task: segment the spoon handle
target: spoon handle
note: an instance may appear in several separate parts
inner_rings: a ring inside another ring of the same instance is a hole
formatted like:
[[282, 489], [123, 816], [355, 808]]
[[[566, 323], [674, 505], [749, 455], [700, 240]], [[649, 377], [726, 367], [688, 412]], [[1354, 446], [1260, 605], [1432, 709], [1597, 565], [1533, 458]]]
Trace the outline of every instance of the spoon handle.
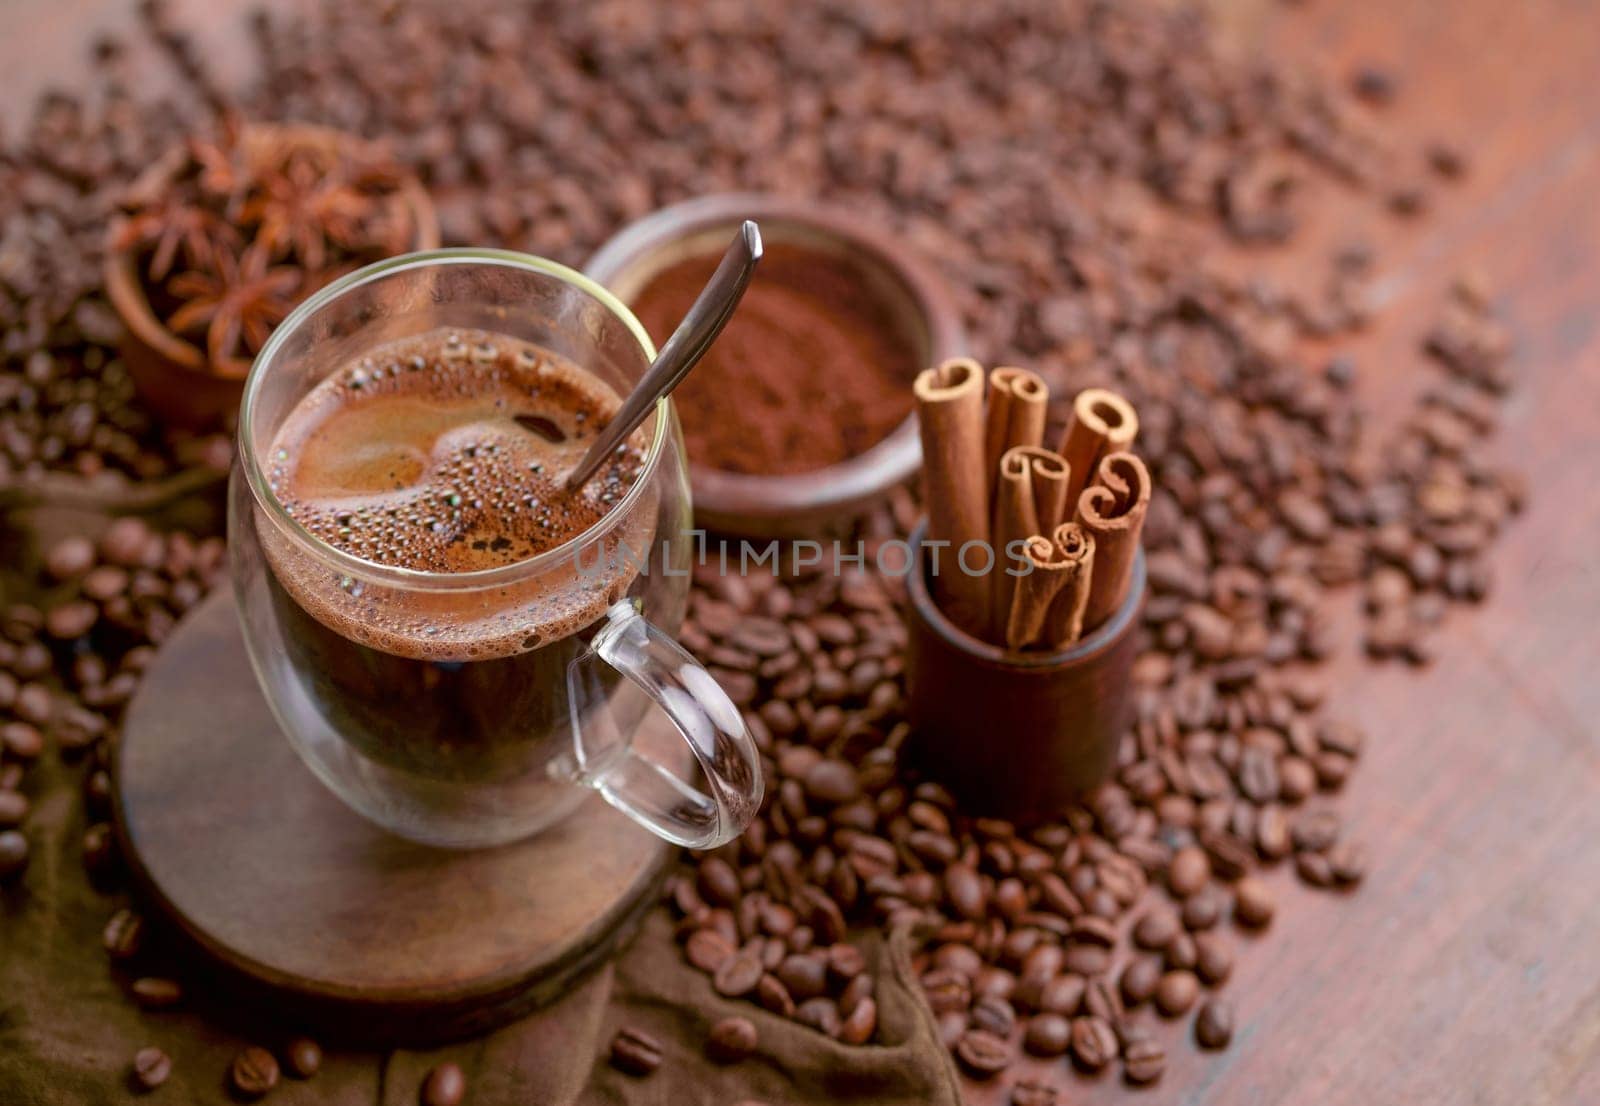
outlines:
[[565, 487], [571, 492], [590, 480], [605, 459], [639, 425], [662, 397], [670, 393], [694, 366], [723, 329], [743, 295], [763, 251], [759, 228], [753, 220], [745, 220], [708, 283], [645, 373], [579, 463], [566, 478]]

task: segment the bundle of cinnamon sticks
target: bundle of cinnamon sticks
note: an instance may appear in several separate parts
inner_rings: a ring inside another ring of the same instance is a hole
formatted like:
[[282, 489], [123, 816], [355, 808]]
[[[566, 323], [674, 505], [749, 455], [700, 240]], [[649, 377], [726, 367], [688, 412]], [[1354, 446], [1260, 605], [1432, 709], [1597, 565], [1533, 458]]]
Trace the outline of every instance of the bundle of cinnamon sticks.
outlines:
[[1131, 449], [1138, 430], [1138, 414], [1123, 396], [1093, 387], [1076, 395], [1066, 429], [1056, 450], [1044, 447], [1049, 389], [1039, 376], [1021, 368], [999, 367], [986, 374], [974, 360], [949, 360], [918, 375], [914, 386], [923, 450], [929, 523], [925, 541], [930, 587], [941, 610], [965, 632], [1010, 650], [1065, 648], [1109, 618], [1125, 601], [1151, 491], [1149, 471]]

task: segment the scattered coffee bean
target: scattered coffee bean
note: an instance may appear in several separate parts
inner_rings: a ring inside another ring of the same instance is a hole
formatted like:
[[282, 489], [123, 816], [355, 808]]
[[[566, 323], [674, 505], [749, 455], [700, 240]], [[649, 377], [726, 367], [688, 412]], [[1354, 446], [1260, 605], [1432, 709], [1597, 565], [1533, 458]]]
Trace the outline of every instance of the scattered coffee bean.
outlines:
[[1241, 924], [1252, 927], [1266, 926], [1271, 920], [1275, 911], [1275, 896], [1268, 885], [1258, 877], [1247, 877], [1234, 884], [1234, 916]]
[[1118, 1041], [1110, 1023], [1097, 1016], [1082, 1016], [1073, 1020], [1071, 1030], [1071, 1048], [1074, 1061], [1084, 1069], [1094, 1071], [1104, 1067], [1114, 1059], [1118, 1052]]
[[250, 1046], [240, 1051], [235, 1057], [230, 1068], [230, 1079], [233, 1090], [242, 1097], [257, 1098], [264, 1096], [275, 1088], [279, 1080], [279, 1065], [272, 1053], [260, 1047]]
[[1123, 1049], [1124, 1077], [1131, 1084], [1143, 1086], [1158, 1082], [1166, 1071], [1166, 1054], [1164, 1048], [1153, 1039], [1142, 1039], [1125, 1044]]
[[1326, 854], [1306, 851], [1297, 853], [1295, 860], [1296, 871], [1300, 878], [1312, 886], [1323, 887], [1331, 886], [1335, 879], [1331, 863]]
[[1210, 863], [1204, 851], [1197, 846], [1188, 846], [1177, 851], [1173, 856], [1168, 872], [1168, 882], [1173, 894], [1181, 898], [1187, 898], [1197, 893], [1206, 885], [1211, 873]]
[[984, 1030], [974, 1029], [964, 1033], [955, 1046], [955, 1056], [969, 1074], [978, 1079], [993, 1078], [1010, 1065], [1013, 1057], [1011, 1047], [1004, 1039]]
[[1223, 1049], [1230, 1043], [1233, 1031], [1233, 1017], [1231, 1005], [1221, 998], [1210, 998], [1202, 1005], [1195, 1019], [1195, 1036], [1198, 1044], [1204, 1049]]
[[1155, 996], [1155, 1004], [1162, 1014], [1171, 1017], [1179, 1016], [1191, 1008], [1199, 996], [1199, 981], [1193, 972], [1185, 970], [1173, 970], [1165, 973], [1159, 981]]
[[717, 968], [713, 977], [713, 986], [718, 993], [728, 997], [739, 997], [754, 992], [765, 973], [764, 967], [759, 959], [747, 952], [741, 951], [729, 957]]
[[142, 916], [127, 908], [118, 910], [108, 921], [102, 933], [102, 945], [113, 961], [124, 962], [135, 958], [143, 948], [145, 936], [145, 924]]
[[1056, 1106], [1058, 1095], [1055, 1087], [1042, 1080], [1030, 1079], [1020, 1079], [1011, 1087], [1009, 1098], [1010, 1106]]
[[183, 990], [180, 984], [175, 980], [163, 977], [140, 977], [133, 980], [129, 988], [134, 1001], [142, 1008], [149, 1010], [161, 1010], [176, 1006], [183, 998]]
[[284, 1056], [288, 1072], [296, 1078], [308, 1079], [316, 1075], [322, 1064], [322, 1049], [316, 1041], [304, 1036], [291, 1039], [284, 1048]]
[[1209, 932], [1196, 935], [1195, 940], [1196, 952], [1196, 971], [1202, 981], [1211, 986], [1222, 985], [1231, 974], [1234, 958], [1232, 947], [1220, 933]]
[[1335, 881], [1342, 884], [1356, 884], [1364, 877], [1369, 863], [1368, 851], [1365, 846], [1357, 842], [1345, 841], [1333, 846], [1326, 855], [1332, 876]]
[[1119, 981], [1122, 998], [1128, 1006], [1135, 1007], [1147, 1002], [1154, 996], [1162, 975], [1162, 963], [1154, 957], [1140, 957], [1130, 961], [1124, 966]]
[[170, 1057], [161, 1049], [154, 1047], [142, 1048], [135, 1054], [132, 1065], [131, 1078], [136, 1089], [143, 1091], [150, 1091], [159, 1087], [169, 1079], [172, 1071], [172, 1063]]
[[444, 1062], [431, 1068], [424, 1080], [420, 1095], [422, 1106], [457, 1106], [464, 1101], [466, 1091], [466, 1079], [463, 1071], [455, 1062]]
[[1024, 1049], [1035, 1055], [1049, 1057], [1063, 1055], [1071, 1045], [1071, 1021], [1063, 1015], [1051, 1013], [1040, 1013], [1029, 1019], [1024, 1037]]
[[719, 1063], [732, 1063], [745, 1059], [754, 1053], [758, 1045], [758, 1034], [755, 1024], [746, 1018], [735, 1016], [722, 1019], [712, 1026], [706, 1044], [707, 1056]]
[[662, 1047], [654, 1037], [637, 1028], [625, 1027], [616, 1032], [610, 1047], [610, 1064], [626, 1074], [642, 1077], [652, 1074], [660, 1065], [663, 1059]]
[[843, 1043], [856, 1045], [864, 1044], [871, 1040], [877, 1028], [877, 1003], [870, 995], [862, 997], [852, 1005], [848, 1006], [841, 1004], [841, 1008], [848, 1011], [839, 1028], [838, 1037]]

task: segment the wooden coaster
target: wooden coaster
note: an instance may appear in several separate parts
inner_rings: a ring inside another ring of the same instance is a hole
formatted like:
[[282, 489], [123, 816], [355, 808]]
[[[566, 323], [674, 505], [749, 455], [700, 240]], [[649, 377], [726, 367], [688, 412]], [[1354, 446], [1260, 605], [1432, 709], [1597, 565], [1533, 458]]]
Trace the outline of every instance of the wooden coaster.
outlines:
[[311, 774], [280, 732], [248, 663], [231, 593], [224, 587], [188, 615], [152, 663], [127, 714], [118, 750], [117, 825], [138, 888], [235, 981], [272, 999], [329, 1036], [391, 1044], [421, 1044], [480, 1032], [559, 995], [573, 977], [612, 951], [653, 900], [674, 850], [593, 796], [563, 823], [523, 843], [480, 851], [441, 851], [397, 838], [348, 809]]

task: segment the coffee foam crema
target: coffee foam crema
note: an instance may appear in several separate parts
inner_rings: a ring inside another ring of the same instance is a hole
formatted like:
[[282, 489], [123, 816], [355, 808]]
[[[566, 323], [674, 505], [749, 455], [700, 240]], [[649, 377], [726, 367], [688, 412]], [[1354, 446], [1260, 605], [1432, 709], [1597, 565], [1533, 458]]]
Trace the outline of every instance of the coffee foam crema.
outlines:
[[[560, 484], [621, 404], [615, 391], [599, 378], [546, 351], [505, 335], [452, 329], [408, 338], [378, 349], [329, 375], [296, 404], [274, 436], [264, 465], [272, 493], [301, 527], [336, 549], [376, 564], [438, 574], [456, 574], [508, 566], [558, 547], [591, 528], [625, 497], [644, 466], [643, 434], [635, 433], [580, 490], [568, 492]], [[646, 494], [596, 547], [583, 551], [581, 573], [573, 562], [495, 588], [445, 591], [393, 587], [342, 576], [263, 519], [261, 540], [278, 581], [308, 613], [340, 634], [391, 653], [423, 659], [458, 660], [510, 655], [565, 637], [592, 622], [625, 591], [638, 569], [616, 554], [618, 542], [643, 551], [654, 528], [655, 498]]]

